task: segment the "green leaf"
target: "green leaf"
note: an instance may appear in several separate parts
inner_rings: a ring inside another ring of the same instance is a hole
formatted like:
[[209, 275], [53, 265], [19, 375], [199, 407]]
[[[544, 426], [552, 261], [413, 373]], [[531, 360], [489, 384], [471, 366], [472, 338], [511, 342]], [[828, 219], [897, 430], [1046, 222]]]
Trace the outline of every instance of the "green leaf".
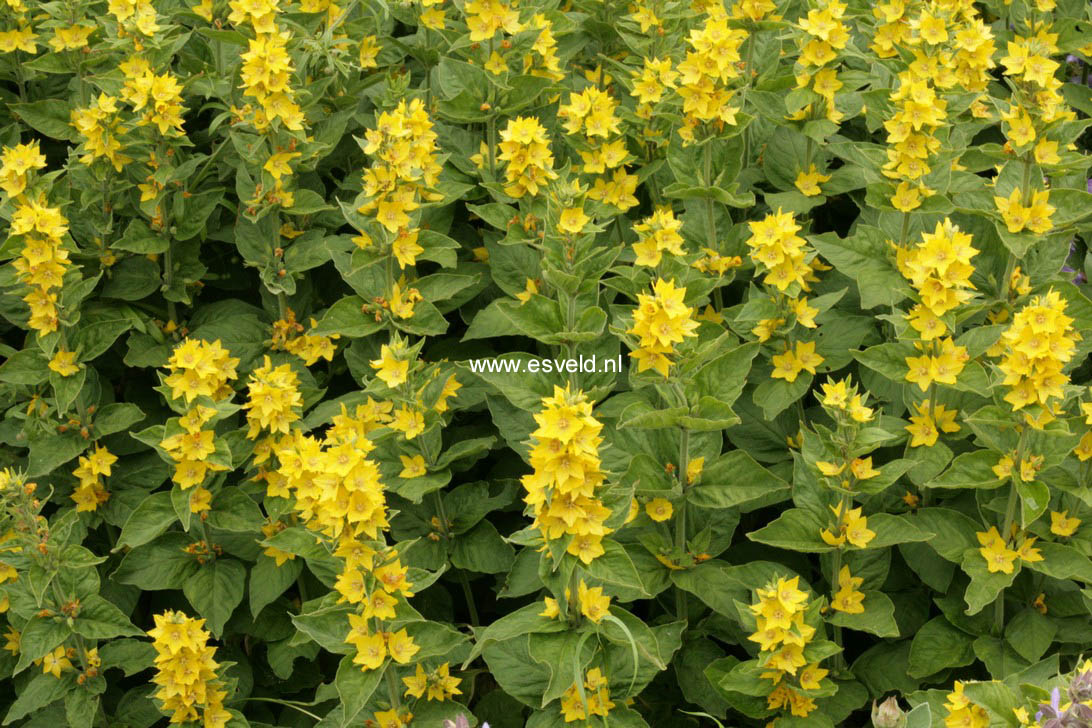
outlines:
[[113, 550], [117, 552], [127, 547], [137, 547], [152, 541], [178, 520], [168, 491], [161, 491], [147, 496], [130, 514], [124, 525]]
[[908, 283], [894, 265], [890, 257], [889, 236], [879, 229], [865, 225], [857, 225], [853, 234], [846, 238], [839, 238], [836, 233], [809, 236], [810, 241], [824, 258], [834, 265], [836, 270], [852, 277], [858, 284], [862, 308], [871, 309], [880, 306], [895, 306], [909, 295]]
[[970, 665], [976, 660], [972, 646], [973, 638], [951, 625], [944, 616], [936, 616], [915, 632], [911, 646], [909, 662], [909, 674], [916, 678], [924, 678], [946, 669]]
[[265, 607], [276, 599], [296, 581], [302, 570], [302, 563], [297, 559], [291, 559], [284, 561], [279, 567], [273, 558], [263, 554], [258, 556], [257, 560], [250, 573], [249, 584], [249, 606], [252, 617], [256, 619]]
[[687, 415], [689, 411], [687, 407], [678, 407], [663, 409], [655, 409], [645, 401], [636, 401], [626, 407], [619, 416], [618, 429], [630, 428], [637, 429], [661, 429], [674, 426], [678, 423], [679, 419]]
[[[806, 553], [821, 553], [834, 550], [834, 548], [823, 541], [818, 532], [826, 526], [818, 522], [814, 515], [808, 511], [797, 508], [791, 508], [782, 512], [780, 516], [763, 528], [748, 533], [747, 537], [753, 541], [788, 550]], [[871, 517], [869, 522], [871, 528]]]
[[21, 630], [19, 648], [19, 657], [12, 674], [17, 674], [29, 666], [32, 662], [41, 658], [50, 653], [61, 644], [72, 634], [72, 630], [65, 621], [57, 617], [41, 617], [34, 615]]
[[317, 335], [327, 336], [336, 335], [355, 338], [368, 336], [383, 328], [382, 320], [376, 322], [374, 314], [365, 314], [362, 309], [365, 304], [364, 299], [359, 296], [354, 295], [341, 298], [330, 307], [326, 311], [310, 333]]
[[182, 533], [168, 533], [162, 535], [150, 543], [134, 549], [127, 554], [111, 577], [119, 583], [133, 585], [145, 590], [179, 589], [198, 568], [197, 560], [183, 549], [192, 542]]
[[3, 725], [8, 725], [24, 717], [38, 712], [52, 703], [64, 697], [74, 686], [74, 681], [72, 677], [67, 675], [59, 679], [50, 674], [38, 674], [20, 691], [8, 711], [4, 719]]
[[233, 559], [220, 557], [200, 566], [196, 573], [190, 576], [183, 585], [183, 592], [190, 603], [207, 621], [209, 631], [218, 639], [222, 634], [224, 625], [234, 610], [242, 600], [247, 573], [246, 569], [241, 562]]
[[1028, 607], [1019, 612], [1009, 620], [1005, 627], [1005, 639], [1017, 653], [1030, 662], [1036, 662], [1043, 656], [1050, 647], [1058, 630], [1056, 623], [1033, 607]]
[[143, 420], [145, 416], [142, 410], [134, 404], [128, 403], [112, 403], [102, 407], [94, 416], [94, 432], [98, 437], [102, 437], [119, 432], [125, 431]]
[[979, 545], [975, 534], [981, 529], [980, 524], [962, 513], [951, 509], [939, 507], [920, 508], [913, 517], [920, 527], [935, 534], [927, 543], [943, 558], [954, 563], [961, 563], [967, 549], [977, 548]]
[[507, 572], [514, 562], [515, 554], [513, 547], [502, 538], [493, 524], [486, 520], [482, 520], [470, 531], [456, 538], [450, 558], [453, 566], [475, 572], [493, 574]]
[[1001, 481], [992, 469], [998, 462], [999, 458], [998, 454], [989, 450], [976, 450], [961, 454], [954, 459], [948, 469], [939, 476], [923, 485], [929, 488], [978, 488], [991, 489], [1000, 486]]
[[9, 384], [35, 386], [44, 382], [49, 378], [48, 360], [37, 347], [18, 351], [11, 355], [0, 367], [0, 381]]
[[228, 531], [245, 533], [258, 532], [264, 521], [264, 517], [257, 503], [238, 486], [226, 486], [213, 498], [207, 521], [208, 525], [215, 528]]
[[303, 613], [292, 617], [292, 622], [297, 628], [327, 651], [336, 654], [355, 654], [355, 648], [344, 641], [349, 631], [348, 615], [350, 611], [349, 605], [344, 604], [321, 607], [312, 612]]
[[523, 335], [547, 343], [555, 343], [556, 335], [565, 328], [563, 319], [557, 301], [534, 293], [526, 303], [509, 299], [495, 299], [485, 308], [478, 312], [463, 337], [463, 341], [509, 335]]
[[96, 594], [92, 594], [81, 600], [80, 611], [74, 622], [75, 632], [88, 639], [103, 640], [126, 636], [143, 636], [144, 632], [135, 626], [125, 614], [114, 604]]
[[854, 358], [860, 363], [896, 383], [903, 383], [909, 370], [905, 360], [909, 357], [918, 355], [916, 351], [910, 343], [887, 343], [870, 347], [862, 351], [853, 352]]
[[893, 545], [911, 542], [923, 542], [928, 541], [932, 538], [933, 534], [920, 528], [910, 515], [895, 515], [882, 513], [867, 515], [868, 528], [875, 532], [876, 536], [869, 542], [866, 548], [871, 549], [883, 548]]
[[964, 694], [973, 702], [987, 709], [990, 715], [999, 719], [1003, 724], [1017, 728], [1021, 725], [1013, 710], [1023, 704], [1023, 696], [1017, 697], [1018, 693], [997, 680], [989, 682], [964, 682]]
[[688, 488], [687, 499], [690, 504], [705, 508], [733, 508], [752, 501], [769, 497], [772, 493], [783, 491], [789, 496], [790, 484], [759, 464], [745, 450], [734, 450], [721, 456], [713, 463], [704, 468], [698, 483]]
[[535, 633], [552, 633], [567, 630], [567, 624], [562, 620], [547, 618], [540, 615], [544, 608], [544, 603], [538, 601], [504, 615], [476, 634], [476, 640], [473, 648], [463, 665], [463, 670], [491, 644], [509, 642], [520, 636]]
[[782, 379], [766, 379], [757, 386], [753, 394], [753, 401], [756, 406], [761, 408], [766, 418], [770, 421], [806, 394], [810, 388], [814, 378], [811, 374], [801, 372], [792, 383]]
[[895, 606], [889, 597], [880, 591], [866, 590], [862, 605], [865, 611], [861, 613], [854, 614], [833, 610], [827, 616], [828, 623], [847, 628], [871, 633], [883, 638], [895, 638], [899, 636], [899, 630], [894, 617]]
[[12, 116], [26, 124], [36, 131], [50, 138], [73, 142], [79, 142], [79, 135], [71, 124], [70, 117], [71, 109], [68, 102], [58, 99], [45, 99], [32, 102], [8, 104], [8, 108]]
[[994, 602], [1004, 589], [1011, 586], [1020, 569], [1020, 559], [1015, 563], [1011, 574], [1005, 574], [1001, 572], [989, 572], [984, 558], [978, 550], [968, 550], [964, 555], [961, 566], [963, 570], [971, 579], [964, 597], [967, 606], [966, 615], [975, 615], [988, 605]]
[[385, 673], [385, 669], [376, 669], [364, 671], [358, 665], [354, 664], [352, 656], [345, 656], [339, 664], [335, 679], [335, 683], [342, 713], [341, 727], [352, 725], [377, 688]]
[[734, 403], [741, 393], [746, 382], [752, 361], [759, 351], [760, 345], [755, 341], [734, 348], [718, 356], [693, 374], [693, 400], [703, 396], [708, 396], [729, 407]]
[[1072, 546], [1057, 543], [1042, 541], [1037, 541], [1034, 546], [1040, 551], [1043, 558], [1041, 561], [1022, 561], [1027, 568], [1057, 579], [1076, 579], [1092, 585], [1092, 560]]

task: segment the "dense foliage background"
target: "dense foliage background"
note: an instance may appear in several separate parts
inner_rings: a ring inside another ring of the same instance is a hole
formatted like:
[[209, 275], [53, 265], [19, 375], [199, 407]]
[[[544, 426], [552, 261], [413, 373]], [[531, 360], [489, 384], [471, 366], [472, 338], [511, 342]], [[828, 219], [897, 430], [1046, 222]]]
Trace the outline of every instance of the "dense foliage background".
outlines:
[[159, 0], [0, 1], [0, 214], [6, 225], [0, 295], [0, 520], [0, 709], [4, 725], [144, 728], [157, 724], [220, 726], [517, 726], [1042, 726], [1092, 725], [1092, 664], [1079, 662], [1092, 639], [1092, 323], [1088, 138], [1092, 17], [1084, 0], [716, 1], [511, 3], [500, 0]]

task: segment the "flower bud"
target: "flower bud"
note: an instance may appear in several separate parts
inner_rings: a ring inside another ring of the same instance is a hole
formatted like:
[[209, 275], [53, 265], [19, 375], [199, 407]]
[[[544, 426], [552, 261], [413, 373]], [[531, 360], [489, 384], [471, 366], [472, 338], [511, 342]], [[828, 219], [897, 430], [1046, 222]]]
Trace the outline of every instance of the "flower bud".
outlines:
[[898, 701], [895, 696], [891, 696], [878, 705], [873, 701], [871, 717], [874, 728], [905, 728], [907, 720], [905, 715], [898, 705]]

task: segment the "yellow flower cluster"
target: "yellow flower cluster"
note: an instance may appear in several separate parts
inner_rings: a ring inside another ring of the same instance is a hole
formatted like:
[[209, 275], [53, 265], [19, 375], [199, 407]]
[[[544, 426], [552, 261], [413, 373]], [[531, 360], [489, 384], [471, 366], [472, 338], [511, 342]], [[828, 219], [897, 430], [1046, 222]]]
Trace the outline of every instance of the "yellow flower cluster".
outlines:
[[1018, 233], [1026, 229], [1038, 234], [1048, 234], [1053, 228], [1052, 216], [1056, 208], [1049, 204], [1049, 192], [1045, 190], [1033, 190], [1026, 194], [1019, 188], [1014, 188], [1008, 197], [994, 196], [994, 202], [1009, 232]]
[[[597, 624], [609, 613], [610, 597], [604, 594], [601, 587], [589, 588], [582, 578], [578, 587], [578, 603], [581, 614], [593, 622]], [[559, 619], [561, 615], [558, 601], [552, 597], [544, 597], [544, 611], [538, 615], [552, 619]], [[566, 588], [565, 593], [566, 601], [571, 600], [570, 590]]]
[[631, 94], [638, 101], [637, 116], [646, 119], [651, 119], [654, 105], [662, 101], [666, 90], [676, 88], [676, 80], [679, 76], [678, 72], [672, 69], [670, 58], [644, 58], [642, 70], [633, 73]]
[[806, 371], [812, 374], [816, 374], [816, 367], [824, 362], [824, 358], [815, 352], [815, 342], [809, 342], [797, 341], [793, 347], [786, 346], [785, 350], [780, 354], [773, 356], [771, 360], [774, 366], [771, 377], [784, 379], [788, 382], [794, 382], [802, 371]]
[[422, 202], [439, 200], [443, 196], [434, 190], [441, 167], [437, 160], [437, 137], [422, 100], [414, 99], [407, 104], [403, 99], [394, 111], [381, 113], [374, 129], [367, 129], [364, 151], [375, 161], [363, 174], [365, 201], [357, 210], [363, 214], [371, 214], [387, 231], [395, 236], [391, 249], [401, 268], [414, 264], [423, 249], [417, 242], [419, 230], [413, 226], [409, 213], [418, 209]]
[[[841, 548], [846, 542], [858, 548], [866, 548], [876, 534], [868, 528], [867, 517], [862, 515], [862, 508], [849, 508], [840, 502], [837, 506], [829, 506], [835, 519], [835, 524], [830, 528], [822, 529], [819, 534], [823, 541], [829, 545]], [[867, 458], [868, 462], [863, 464], [871, 469], [871, 458]]]
[[406, 687], [405, 695], [417, 698], [426, 697], [428, 701], [445, 701], [463, 693], [458, 687], [462, 680], [450, 675], [450, 667], [448, 662], [444, 662], [434, 670], [427, 672], [419, 662], [414, 676], [401, 678]]
[[499, 30], [511, 35], [520, 31], [519, 13], [510, 5], [500, 0], [471, 0], [463, 5], [471, 42], [480, 42], [492, 39]]
[[94, 511], [100, 505], [108, 500], [110, 495], [106, 490], [102, 481], [102, 477], [111, 475], [112, 465], [118, 460], [117, 456], [109, 452], [107, 448], [97, 445], [89, 455], [79, 457], [78, 462], [73, 474], [80, 482], [71, 497], [76, 504], [76, 510], [80, 512], [87, 511]]
[[36, 141], [5, 148], [0, 155], [0, 186], [14, 201], [16, 205], [11, 217], [8, 236], [24, 238], [21, 254], [12, 264], [21, 281], [32, 288], [23, 298], [30, 310], [29, 326], [41, 335], [52, 333], [58, 329], [57, 293], [53, 290], [62, 287], [64, 274], [71, 264], [68, 251], [64, 249], [63, 242], [68, 230], [68, 222], [59, 208], [49, 207], [43, 192], [32, 198], [25, 194], [32, 172], [46, 167], [46, 160]]
[[841, 413], [848, 414], [854, 422], [863, 423], [871, 421], [874, 415], [873, 409], [864, 405], [866, 395], [858, 393], [856, 387], [851, 384], [850, 378], [846, 377], [841, 380], [828, 379], [822, 386], [823, 399], [822, 404], [834, 412], [836, 417]]
[[549, 181], [557, 178], [557, 174], [553, 169], [554, 158], [550, 150], [548, 137], [545, 129], [535, 117], [518, 117], [509, 121], [505, 129], [501, 131], [501, 141], [498, 145], [499, 152], [498, 159], [506, 163], [505, 174], [506, 184], [504, 193], [516, 199], [528, 194], [535, 196]]
[[160, 28], [157, 22], [156, 10], [151, 0], [108, 0], [108, 10], [117, 20], [122, 32], [126, 30], [134, 30], [147, 37], [152, 37]]
[[1006, 574], [1012, 574], [1017, 559], [1028, 562], [1038, 562], [1043, 560], [1041, 552], [1033, 546], [1037, 539], [1032, 536], [1023, 536], [1018, 544], [1013, 544], [1017, 548], [1010, 548], [1009, 541], [1003, 538], [995, 526], [991, 526], [988, 531], [975, 534], [981, 546], [979, 551], [986, 563], [989, 573], [1000, 572]]
[[920, 302], [914, 305], [907, 316], [909, 322], [924, 341], [940, 338], [949, 331], [940, 317], [974, 297], [974, 286], [969, 280], [975, 269], [970, 260], [979, 253], [971, 244], [972, 238], [946, 218], [942, 224], [938, 222], [933, 233], [923, 233], [921, 242], [912, 248], [896, 247], [896, 264], [903, 276], [909, 280], [917, 293]]
[[694, 131], [700, 124], [714, 122], [719, 126], [735, 125], [739, 107], [731, 105], [734, 92], [727, 85], [739, 77], [740, 47], [749, 36], [745, 30], [729, 27], [727, 14], [722, 4], [718, 2], [709, 4], [704, 8], [707, 15], [702, 26], [691, 31], [687, 40], [690, 47], [684, 59], [676, 68], [679, 75], [678, 95], [682, 100], [684, 119], [678, 133], [686, 144], [695, 142]]
[[948, 694], [944, 706], [948, 712], [944, 719], [944, 725], [949, 726], [958, 726], [962, 728], [988, 728], [991, 724], [990, 716], [985, 709], [973, 703], [963, 693], [964, 686], [962, 682], [955, 680], [953, 692]]
[[863, 583], [864, 579], [852, 576], [849, 566], [843, 565], [838, 573], [838, 589], [831, 597], [831, 607], [835, 610], [850, 614], [859, 614], [865, 611], [863, 604], [865, 594], [857, 590]]
[[566, 723], [582, 720], [586, 721], [590, 715], [607, 716], [615, 704], [610, 698], [609, 689], [609, 681], [599, 668], [592, 668], [586, 672], [583, 688], [585, 700], [581, 699], [579, 688], [575, 683], [567, 689], [561, 698], [561, 709], [563, 717]]
[[181, 427], [181, 431], [167, 436], [159, 444], [175, 462], [175, 469], [171, 479], [184, 490], [202, 484], [210, 471], [227, 470], [228, 466], [217, 463], [209, 459], [215, 451], [215, 434], [213, 430], [203, 428], [216, 413], [215, 409], [198, 404], [191, 407], [185, 415], [168, 423], [169, 429], [174, 421]]
[[952, 339], [948, 338], [930, 340], [925, 343], [915, 341], [915, 346], [920, 352], [928, 348], [928, 352], [918, 356], [906, 357], [905, 362], [909, 370], [905, 376], [906, 381], [917, 384], [922, 393], [927, 391], [934, 382], [949, 385], [953, 385], [964, 368], [969, 356], [965, 347], [956, 345]]
[[[756, 619], [756, 631], [747, 638], [760, 645], [759, 665], [763, 668], [762, 678], [772, 680], [773, 686], [767, 698], [769, 710], [782, 710], [787, 707], [793, 716], [805, 717], [817, 708], [815, 702], [804, 691], [820, 690], [820, 681], [829, 673], [816, 663], [808, 664], [804, 654], [805, 648], [817, 631], [804, 620], [809, 595], [798, 588], [799, 577], [780, 577], [776, 583], [756, 590], [759, 602], [749, 606]], [[790, 683], [788, 677], [796, 677], [796, 684]]]
[[393, 548], [379, 553], [351, 539], [344, 539], [336, 553], [345, 557], [345, 568], [338, 577], [335, 588], [341, 595], [339, 601], [348, 601], [360, 610], [348, 615], [350, 629], [344, 641], [357, 649], [353, 660], [364, 672], [380, 668], [388, 656], [398, 664], [407, 664], [419, 650], [419, 646], [404, 628], [396, 631], [383, 630], [382, 622], [395, 619], [399, 594], [403, 599], [413, 596], [412, 586], [405, 577], [409, 567], [402, 566]]
[[266, 474], [269, 495], [284, 497], [294, 496], [297, 510], [309, 528], [336, 538], [343, 536], [378, 538], [380, 531], [387, 527], [385, 495], [378, 467], [367, 455], [375, 448], [366, 434], [380, 426], [380, 421], [389, 420], [389, 402], [385, 408], [373, 405], [359, 405], [353, 418], [345, 413], [336, 417], [321, 440], [296, 430], [271, 446], [279, 462], [277, 471]]
[[587, 195], [592, 199], [611, 205], [624, 212], [639, 203], [634, 195], [638, 182], [637, 177], [626, 172], [624, 164], [629, 157], [625, 137], [621, 135], [621, 120], [614, 114], [618, 104], [608, 90], [601, 90], [593, 85], [578, 93], [569, 93], [569, 103], [561, 106], [558, 111], [558, 118], [562, 120], [565, 131], [571, 136], [582, 135], [578, 143], [579, 152], [583, 162], [582, 173], [599, 175], [612, 174], [611, 179], [604, 176], [596, 177], [594, 185]]
[[85, 152], [80, 158], [80, 162], [89, 166], [98, 158], [106, 158], [117, 172], [121, 172], [124, 166], [133, 160], [120, 152], [122, 147], [119, 130], [121, 119], [118, 112], [117, 97], [101, 92], [97, 99], [85, 108], [75, 108], [70, 115], [71, 124], [82, 138], [82, 146]]
[[947, 123], [947, 102], [938, 96], [929, 77], [918, 77], [911, 69], [899, 74], [898, 85], [889, 98], [896, 112], [883, 123], [887, 134], [887, 160], [882, 169], [885, 175], [899, 182], [891, 201], [895, 208], [905, 213], [921, 206], [921, 196], [933, 193], [920, 182], [922, 178], [930, 173], [929, 158], [940, 150], [941, 143], [935, 133]]
[[[800, 47], [799, 64], [801, 68], [796, 71], [797, 88], [806, 88], [810, 82], [813, 90], [825, 101], [825, 118], [837, 124], [845, 115], [836, 110], [835, 93], [844, 86], [837, 76], [838, 51], [844, 50], [849, 39], [849, 32], [842, 19], [847, 6], [839, 0], [828, 0], [809, 10], [807, 15], [796, 23], [803, 33], [797, 36], [797, 42]], [[798, 112], [793, 118], [813, 118], [811, 104]], [[797, 187], [803, 186], [805, 195], [818, 194], [818, 188], [812, 193], [808, 185], [802, 185], [798, 176]], [[813, 166], [808, 173], [818, 174]]]
[[182, 417], [169, 421], [167, 427], [172, 434], [165, 436], [160, 445], [175, 462], [174, 481], [183, 489], [202, 485], [209, 471], [227, 469], [227, 466], [210, 461], [209, 457], [215, 452], [215, 432], [204, 428], [216, 414], [215, 408], [192, 402], [200, 397], [206, 397], [216, 402], [229, 398], [233, 392], [229, 382], [235, 378], [239, 359], [231, 356], [218, 340], [211, 343], [198, 339], [186, 339], [177, 346], [168, 362], [169, 374], [162, 380], [170, 388], [173, 400], [184, 399], [190, 409]]
[[612, 512], [598, 500], [596, 491], [605, 481], [598, 454], [602, 424], [593, 417], [591, 404], [582, 391], [572, 393], [567, 384], [565, 389], [555, 386], [553, 396], [542, 398], [543, 411], [533, 414], [538, 427], [531, 433], [534, 440], [529, 462], [535, 471], [520, 479], [527, 492], [524, 500], [534, 511], [533, 528], [539, 529], [545, 542], [571, 537], [566, 551], [587, 564], [605, 552], [601, 542], [602, 538], [612, 530], [603, 524]]
[[808, 283], [816, 281], [813, 268], [808, 259], [809, 251], [806, 240], [797, 234], [802, 228], [795, 223], [792, 213], [779, 211], [768, 214], [763, 220], [747, 222], [752, 235], [746, 240], [753, 261], [768, 270], [763, 282], [774, 286], [782, 293], [795, 283], [804, 291], [810, 291]]
[[638, 234], [638, 242], [633, 244], [633, 249], [636, 255], [635, 265], [654, 267], [659, 266], [664, 251], [678, 257], [684, 254], [683, 244], [684, 240], [680, 233], [682, 222], [676, 218], [670, 206], [663, 206], [655, 209], [652, 215], [633, 225], [633, 230]]
[[925, 401], [915, 406], [919, 414], [910, 416], [910, 424], [904, 428], [912, 436], [908, 447], [917, 447], [922, 446], [931, 447], [937, 443], [939, 432], [952, 433], [958, 432], [961, 428], [956, 422], [957, 411], [948, 409], [942, 404], [936, 404], [934, 412], [929, 401]]
[[227, 692], [217, 678], [218, 664], [214, 658], [217, 649], [208, 645], [209, 633], [203, 628], [205, 620], [191, 618], [181, 612], [170, 611], [154, 616], [155, 627], [147, 632], [154, 640], [156, 674], [152, 681], [159, 687], [154, 694], [164, 710], [171, 713], [171, 723], [184, 723], [188, 721], [202, 721], [203, 728], [223, 728], [232, 716], [222, 705]]
[[[1039, 116], [1045, 125], [1060, 120], [1076, 120], [1075, 112], [1069, 107], [1060, 92], [1064, 82], [1056, 76], [1061, 65], [1050, 57], [1059, 54], [1058, 34], [1049, 32], [1048, 26], [1040, 26], [1034, 35], [1025, 37], [1017, 35], [1007, 44], [1007, 55], [1000, 60], [1006, 74], [1016, 85], [1018, 98], [1026, 99], [1025, 105]], [[1019, 146], [1034, 140], [1036, 134], [1032, 128], [1031, 138], [1026, 140], [1010, 139]]]
[[239, 29], [244, 24], [250, 24], [255, 34], [248, 42], [248, 49], [242, 56], [241, 80], [245, 95], [255, 99], [261, 108], [252, 112], [252, 122], [256, 129], [262, 132], [278, 120], [289, 130], [300, 131], [304, 128], [305, 117], [294, 98], [291, 79], [294, 67], [286, 46], [293, 36], [289, 30], [280, 31], [276, 23], [276, 15], [279, 11], [278, 0], [232, 0], [229, 4], [231, 11], [228, 20]]
[[[316, 335], [305, 333], [303, 325], [296, 322], [295, 315], [291, 309], [287, 309], [284, 318], [274, 321], [271, 349], [287, 351], [301, 358], [308, 367], [322, 359], [331, 362], [337, 349], [334, 341], [341, 337], [336, 334], [329, 336]], [[310, 322], [312, 327], [316, 326], [316, 321], [312, 318]]]
[[1061, 371], [1073, 357], [1077, 342], [1081, 337], [1072, 327], [1073, 319], [1065, 314], [1066, 302], [1057, 291], [1051, 290], [1047, 294], [1036, 297], [1016, 314], [1011, 325], [1003, 333], [998, 345], [1005, 349], [998, 367], [1005, 376], [1003, 384], [1011, 389], [1004, 397], [1016, 411], [1035, 402], [1049, 408], [1050, 399], [1064, 397], [1063, 387], [1069, 382], [1069, 376]]
[[230, 356], [230, 352], [222, 346], [219, 340], [210, 343], [205, 340], [188, 338], [176, 346], [168, 362], [169, 375], [164, 378], [164, 383], [171, 388], [171, 397], [176, 400], [183, 398], [187, 404], [199, 397], [207, 397], [217, 402], [231, 396], [232, 392], [229, 382], [236, 377], [236, 367], [240, 360]]
[[288, 363], [273, 367], [269, 357], [265, 355], [263, 365], [252, 372], [248, 384], [248, 400], [242, 407], [247, 410], [247, 419], [249, 427], [247, 435], [248, 439], [256, 439], [264, 429], [272, 433], [288, 434], [291, 423], [299, 419], [298, 408], [302, 407], [302, 397], [299, 391], [299, 377]]
[[155, 126], [161, 134], [165, 135], [169, 132], [178, 135], [184, 134], [182, 127], [182, 114], [184, 110], [181, 97], [181, 86], [178, 81], [171, 73], [155, 74], [148, 62], [141, 58], [133, 57], [119, 67], [124, 72], [125, 82], [120, 93], [120, 98], [131, 104], [135, 112], [143, 112], [137, 125], [151, 124]]
[[699, 324], [693, 317], [694, 309], [685, 305], [684, 300], [686, 292], [685, 287], [675, 288], [674, 280], [668, 281], [659, 278], [653, 285], [653, 295], [638, 294], [638, 306], [633, 313], [633, 326], [626, 332], [638, 336], [638, 348], [630, 352], [630, 356], [638, 362], [638, 372], [654, 369], [666, 378], [673, 362], [670, 357], [676, 354], [675, 345], [682, 342], [686, 337], [694, 337]]

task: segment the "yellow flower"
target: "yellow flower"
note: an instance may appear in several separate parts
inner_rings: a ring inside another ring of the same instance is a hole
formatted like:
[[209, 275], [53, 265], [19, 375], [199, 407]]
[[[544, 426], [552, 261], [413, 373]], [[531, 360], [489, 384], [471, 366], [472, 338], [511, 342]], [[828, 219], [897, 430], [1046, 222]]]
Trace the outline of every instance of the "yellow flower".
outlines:
[[977, 533], [978, 540], [982, 547], [978, 550], [985, 560], [989, 573], [999, 572], [1012, 575], [1015, 561], [1020, 555], [1015, 551], [1010, 549], [995, 527], [991, 526], [990, 531]]
[[582, 579], [579, 584], [578, 597], [582, 614], [594, 623], [599, 623], [608, 612], [610, 603], [610, 598], [604, 594], [601, 587], [588, 588]]
[[856, 589], [862, 585], [864, 580], [858, 577], [853, 577], [848, 566], [843, 565], [838, 576], [838, 589], [831, 599], [831, 607], [836, 610], [850, 614], [859, 614], [865, 611], [863, 604], [864, 594]]
[[503, 56], [494, 50], [488, 60], [482, 67], [486, 70], [495, 75], [500, 75], [508, 71], [508, 66]]
[[590, 220], [581, 207], [572, 207], [562, 210], [558, 224], [558, 230], [575, 235], [580, 233]]
[[399, 358], [402, 352], [399, 346], [396, 354], [396, 349], [385, 344], [381, 346], [380, 359], [371, 360], [370, 365], [377, 371], [377, 375], [389, 388], [393, 389], [407, 381], [409, 366], [409, 361]]
[[539, 292], [536, 280], [531, 278], [526, 278], [526, 285], [524, 291], [523, 291], [514, 295], [519, 300], [521, 305], [527, 303], [533, 295]]
[[48, 368], [63, 377], [71, 376], [79, 372], [83, 365], [76, 364], [76, 353], [59, 349], [48, 364]]
[[822, 474], [829, 477], [838, 476], [845, 468], [845, 463], [838, 464], [822, 461], [817, 461], [816, 465]]
[[1051, 521], [1051, 525], [1050, 529], [1053, 534], [1063, 537], [1069, 537], [1073, 535], [1081, 523], [1081, 520], [1075, 517], [1068, 517], [1068, 511], [1057, 512], [1051, 511], [1050, 515]]
[[874, 477], [880, 474], [880, 471], [872, 467], [872, 457], [865, 458], [856, 458], [850, 463], [850, 468], [854, 476], [860, 480], [866, 480]]
[[830, 175], [824, 175], [818, 172], [816, 167], [813, 163], [807, 173], [801, 170], [798, 174], [794, 183], [798, 190], [806, 196], [817, 196], [821, 194], [820, 183], [826, 182], [830, 180]]
[[292, 169], [289, 163], [292, 159], [302, 156], [300, 152], [279, 152], [272, 155], [265, 163], [263, 167], [274, 179], [279, 181], [283, 176], [292, 174]]
[[398, 631], [387, 635], [387, 648], [392, 659], [399, 664], [406, 664], [420, 650], [420, 646], [415, 643], [412, 637], [410, 637], [405, 628]]
[[420, 455], [409, 456], [401, 455], [399, 457], [403, 466], [403, 470], [399, 473], [399, 477], [406, 479], [420, 477], [426, 473], [425, 459]]
[[673, 514], [673, 507], [670, 501], [662, 497], [658, 497], [645, 504], [645, 513], [653, 520], [658, 522], [662, 522], [671, 518]]

